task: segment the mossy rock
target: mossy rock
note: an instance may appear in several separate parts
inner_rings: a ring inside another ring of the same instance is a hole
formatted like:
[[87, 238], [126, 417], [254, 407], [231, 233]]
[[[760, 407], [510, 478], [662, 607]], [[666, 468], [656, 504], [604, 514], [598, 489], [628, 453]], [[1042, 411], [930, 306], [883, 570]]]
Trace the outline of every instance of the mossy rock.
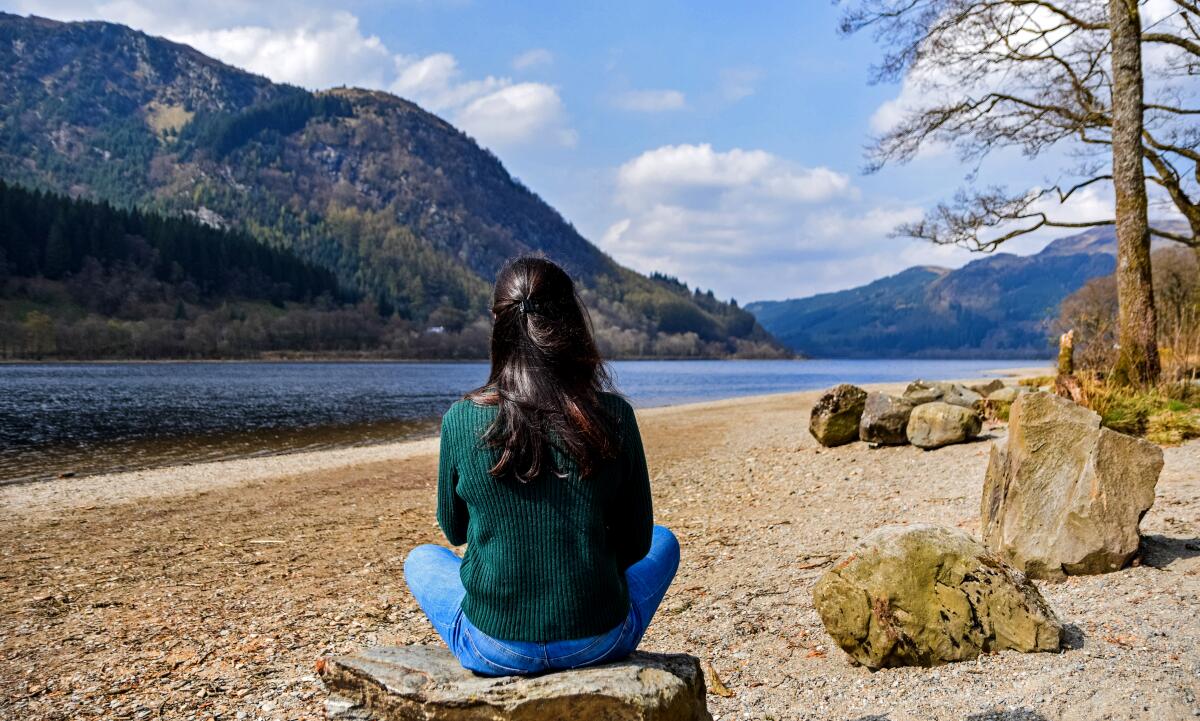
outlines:
[[819, 579], [814, 590], [814, 604], [830, 636], [856, 663], [872, 668], [904, 666], [932, 666], [975, 658], [982, 653], [1008, 649], [1024, 652], [1059, 651], [1063, 627], [1034, 584], [962, 531], [924, 524], [884, 527], [869, 535]]
[[859, 439], [859, 424], [866, 404], [867, 392], [851, 384], [842, 384], [826, 391], [818, 400], [814, 406], [810, 418], [810, 432], [816, 440], [824, 446], [831, 447], [842, 445]]

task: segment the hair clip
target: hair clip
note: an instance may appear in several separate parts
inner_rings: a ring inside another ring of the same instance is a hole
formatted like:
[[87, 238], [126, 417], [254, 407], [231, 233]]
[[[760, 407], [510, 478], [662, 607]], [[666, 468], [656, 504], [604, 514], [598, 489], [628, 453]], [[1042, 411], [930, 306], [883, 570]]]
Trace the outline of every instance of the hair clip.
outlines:
[[519, 308], [521, 313], [525, 315], [536, 311], [533, 301], [527, 298], [521, 300]]

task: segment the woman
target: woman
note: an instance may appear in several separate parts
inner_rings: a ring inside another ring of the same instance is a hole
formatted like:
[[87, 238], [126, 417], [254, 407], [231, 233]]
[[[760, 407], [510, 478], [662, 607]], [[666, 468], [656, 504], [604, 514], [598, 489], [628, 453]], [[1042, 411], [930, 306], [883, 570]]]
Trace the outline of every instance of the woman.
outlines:
[[611, 384], [592, 337], [586, 312], [567, 273], [547, 259], [528, 257], [511, 262], [497, 277], [492, 307], [491, 371], [487, 384], [451, 406], [442, 421], [437, 520], [451, 545], [469, 544], [461, 561], [450, 549], [428, 544], [413, 549], [405, 563], [406, 582], [433, 626], [465, 668], [487, 675], [530, 674], [620, 660], [636, 648], [679, 565], [679, 545], [668, 529], [653, 526], [650, 486], [641, 439], [631, 406], [607, 389]]

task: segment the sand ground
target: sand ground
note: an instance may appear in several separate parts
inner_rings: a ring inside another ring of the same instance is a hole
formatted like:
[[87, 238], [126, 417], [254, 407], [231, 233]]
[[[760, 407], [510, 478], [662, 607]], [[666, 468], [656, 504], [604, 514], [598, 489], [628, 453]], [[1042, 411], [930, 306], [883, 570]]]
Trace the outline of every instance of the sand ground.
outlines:
[[[797, 393], [640, 411], [651, 469], [658, 521], [674, 528], [683, 545], [683, 566], [642, 646], [648, 650], [691, 653], [713, 668], [734, 695], [708, 698], [715, 719], [984, 720], [1192, 719], [1200, 715], [1200, 442], [1168, 449], [1155, 505], [1143, 522], [1145, 553], [1143, 564], [1117, 573], [1039, 585], [1070, 631], [1064, 654], [998, 654], [941, 668], [870, 671], [853, 666], [825, 635], [811, 603], [811, 588], [828, 563], [869, 530], [888, 523], [931, 522], [978, 531], [979, 497], [990, 442], [1004, 439], [1004, 426], [992, 426], [982, 441], [926, 452], [910, 447], [871, 450], [862, 444], [822, 450], [805, 430], [815, 393]], [[312, 670], [318, 657], [376, 643], [434, 642], [434, 634], [404, 586], [400, 572], [405, 551], [419, 543], [440, 541], [434, 518], [436, 444], [426, 441], [327, 454], [249, 460], [0, 489], [0, 719], [321, 718], [324, 693]]]

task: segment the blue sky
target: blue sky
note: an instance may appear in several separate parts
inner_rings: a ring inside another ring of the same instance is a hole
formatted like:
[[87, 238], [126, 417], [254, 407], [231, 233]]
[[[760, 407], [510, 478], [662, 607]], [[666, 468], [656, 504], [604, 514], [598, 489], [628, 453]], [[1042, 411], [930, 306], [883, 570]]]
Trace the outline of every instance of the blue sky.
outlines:
[[[303, 2], [224, 0], [196, 3], [173, 0], [0, 0], [0, 9], [60, 19], [108, 19], [193, 45], [202, 51], [269, 77], [317, 89], [345, 83], [393, 91], [452, 121], [497, 153], [509, 169], [615, 259], [645, 273], [657, 269], [740, 302], [795, 297], [857, 285], [916, 264], [960, 265], [974, 257], [964, 251], [888, 237], [889, 229], [960, 188], [967, 170], [950, 151], [929, 151], [912, 163], [862, 176], [862, 148], [914, 95], [908, 84], [870, 85], [869, 66], [880, 54], [868, 36], [845, 38], [836, 33], [838, 9], [828, 0], [753, 3], [703, 2], [509, 3], [463, 0]], [[1055, 175], [1055, 157], [1031, 163], [1010, 154], [989, 158], [980, 175], [986, 182], [1027, 188]], [[1104, 216], [1112, 202], [1098, 188], [1069, 209], [1072, 218]], [[1034, 252], [1054, 235], [1043, 234], [1010, 246], [1014, 252]]]

